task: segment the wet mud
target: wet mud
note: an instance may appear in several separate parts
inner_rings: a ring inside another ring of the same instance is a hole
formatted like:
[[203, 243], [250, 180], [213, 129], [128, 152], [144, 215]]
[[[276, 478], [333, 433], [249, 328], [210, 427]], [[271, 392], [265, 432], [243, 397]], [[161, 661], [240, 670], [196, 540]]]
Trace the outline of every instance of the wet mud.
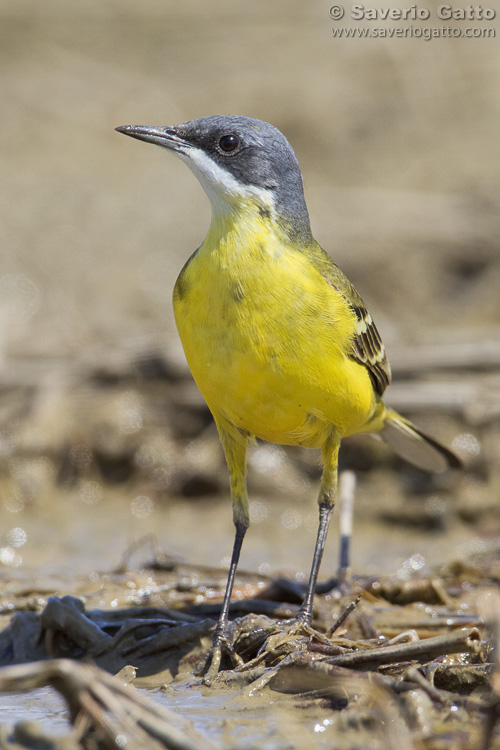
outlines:
[[431, 578], [418, 577], [403, 584], [395, 578], [354, 577], [347, 587], [332, 579], [316, 597], [314, 623], [300, 632], [287, 632], [286, 621], [296, 611], [302, 587], [293, 581], [267, 579], [249, 573], [238, 577], [232, 607], [231, 644], [244, 663], [237, 668], [226, 662], [218, 676], [205, 685], [202, 677], [223, 592], [224, 572], [171, 565], [165, 571], [157, 564], [135, 576], [149, 574], [149, 592], [142, 591], [130, 607], [131, 572], [108, 575], [114, 607], [95, 610], [85, 604], [87, 597], [44, 595], [37, 608], [22, 589], [1, 603], [13, 613], [0, 636], [0, 689], [10, 694], [20, 690], [21, 713], [28, 695], [33, 703], [40, 688], [49, 686], [65, 697], [68, 723], [53, 733], [45, 724], [22, 719], [0, 730], [1, 748], [104, 748], [108, 747], [209, 748], [271, 747], [275, 748], [380, 747], [425, 748], [500, 747], [500, 729], [495, 728], [498, 708], [498, 638], [500, 615], [498, 549], [488, 554], [444, 567]]

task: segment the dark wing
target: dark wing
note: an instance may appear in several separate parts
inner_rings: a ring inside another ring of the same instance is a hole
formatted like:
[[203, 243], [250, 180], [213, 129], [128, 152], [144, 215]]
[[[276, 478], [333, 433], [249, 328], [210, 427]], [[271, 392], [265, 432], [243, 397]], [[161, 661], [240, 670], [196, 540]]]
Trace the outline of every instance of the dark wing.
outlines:
[[352, 284], [326, 253], [317, 245], [311, 252], [313, 261], [327, 282], [333, 286], [344, 298], [346, 302], [356, 315], [356, 331], [351, 344], [350, 356], [357, 362], [367, 367], [375, 392], [381, 397], [391, 380], [391, 370], [382, 340], [374, 322], [362, 299]]
[[357, 317], [357, 332], [352, 343], [351, 356], [358, 362], [365, 365], [368, 369], [375, 390], [381, 397], [391, 380], [391, 371], [385, 348], [377, 328], [369, 312], [360, 298], [355, 304], [347, 300]]

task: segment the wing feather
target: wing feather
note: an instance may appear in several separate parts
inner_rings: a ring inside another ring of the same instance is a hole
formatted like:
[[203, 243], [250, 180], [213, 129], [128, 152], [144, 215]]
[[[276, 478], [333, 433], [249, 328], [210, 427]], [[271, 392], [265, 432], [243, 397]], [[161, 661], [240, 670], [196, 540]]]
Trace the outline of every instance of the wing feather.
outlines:
[[318, 244], [310, 250], [313, 261], [326, 281], [334, 287], [343, 297], [356, 316], [356, 331], [352, 339], [349, 355], [352, 359], [366, 367], [370, 376], [375, 392], [381, 397], [391, 380], [391, 371], [383, 342], [376, 326], [362, 299], [355, 288], [326, 252]]

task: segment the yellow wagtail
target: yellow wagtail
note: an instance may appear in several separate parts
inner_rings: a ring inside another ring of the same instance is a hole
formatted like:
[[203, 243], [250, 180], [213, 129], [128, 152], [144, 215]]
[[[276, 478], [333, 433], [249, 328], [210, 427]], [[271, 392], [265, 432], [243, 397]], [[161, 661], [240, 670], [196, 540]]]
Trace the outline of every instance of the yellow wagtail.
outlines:
[[319, 498], [319, 527], [307, 594], [293, 622], [310, 624], [315, 586], [336, 493], [338, 454], [342, 437], [361, 432], [379, 433], [405, 458], [426, 470], [437, 471], [461, 465], [455, 455], [384, 404], [382, 396], [391, 379], [390, 367], [377, 329], [358, 292], [312, 237], [299, 166], [290, 144], [279, 130], [264, 121], [241, 116], [208, 116], [172, 127], [125, 126], [116, 129], [126, 135], [170, 149], [191, 168], [209, 197], [213, 214], [206, 239], [185, 264], [174, 287], [173, 300], [176, 322], [191, 372], [215, 419], [228, 465], [236, 533], [223, 606], [214, 637], [209, 675], [217, 674], [227, 642], [228, 608], [242, 542], [249, 523], [246, 483], [246, 454], [249, 441], [257, 437], [270, 442], [322, 449], [323, 470]]

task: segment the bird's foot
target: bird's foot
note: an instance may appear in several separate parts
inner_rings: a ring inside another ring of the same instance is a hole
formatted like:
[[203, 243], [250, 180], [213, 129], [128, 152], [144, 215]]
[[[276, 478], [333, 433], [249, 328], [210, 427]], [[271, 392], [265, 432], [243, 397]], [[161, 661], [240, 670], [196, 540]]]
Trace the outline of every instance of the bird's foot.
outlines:
[[209, 686], [213, 683], [220, 671], [223, 656], [227, 655], [233, 667], [241, 667], [244, 663], [242, 658], [237, 654], [233, 645], [234, 639], [234, 634], [230, 632], [230, 626], [222, 627], [217, 626], [214, 635], [213, 643], [203, 668], [201, 672], [203, 676], [202, 681], [204, 685]]
[[328, 639], [317, 631], [311, 626], [312, 614], [301, 609], [297, 613], [293, 618], [286, 620], [281, 620], [276, 623], [276, 632], [270, 634], [258, 652], [258, 656], [265, 656], [266, 662], [285, 656], [289, 653], [306, 648], [311, 638], [323, 642], [328, 643]]
[[276, 621], [266, 616], [250, 616], [241, 620], [239, 631], [233, 641], [238, 651], [246, 658], [241, 666], [236, 667], [236, 672], [245, 671], [262, 666], [270, 666], [277, 663], [290, 654], [307, 650], [312, 640], [323, 643], [329, 644], [328, 639], [313, 628], [310, 624], [312, 617], [300, 610], [292, 619]]
[[249, 615], [233, 621], [225, 628], [217, 627], [209, 654], [201, 672], [203, 685], [211, 686], [221, 671], [221, 666], [224, 662], [224, 669], [231, 668], [239, 672], [265, 665], [269, 666], [278, 662], [290, 654], [307, 650], [312, 639], [329, 645], [328, 639], [310, 626], [312, 615], [300, 609], [292, 619], [276, 621], [266, 616]]

